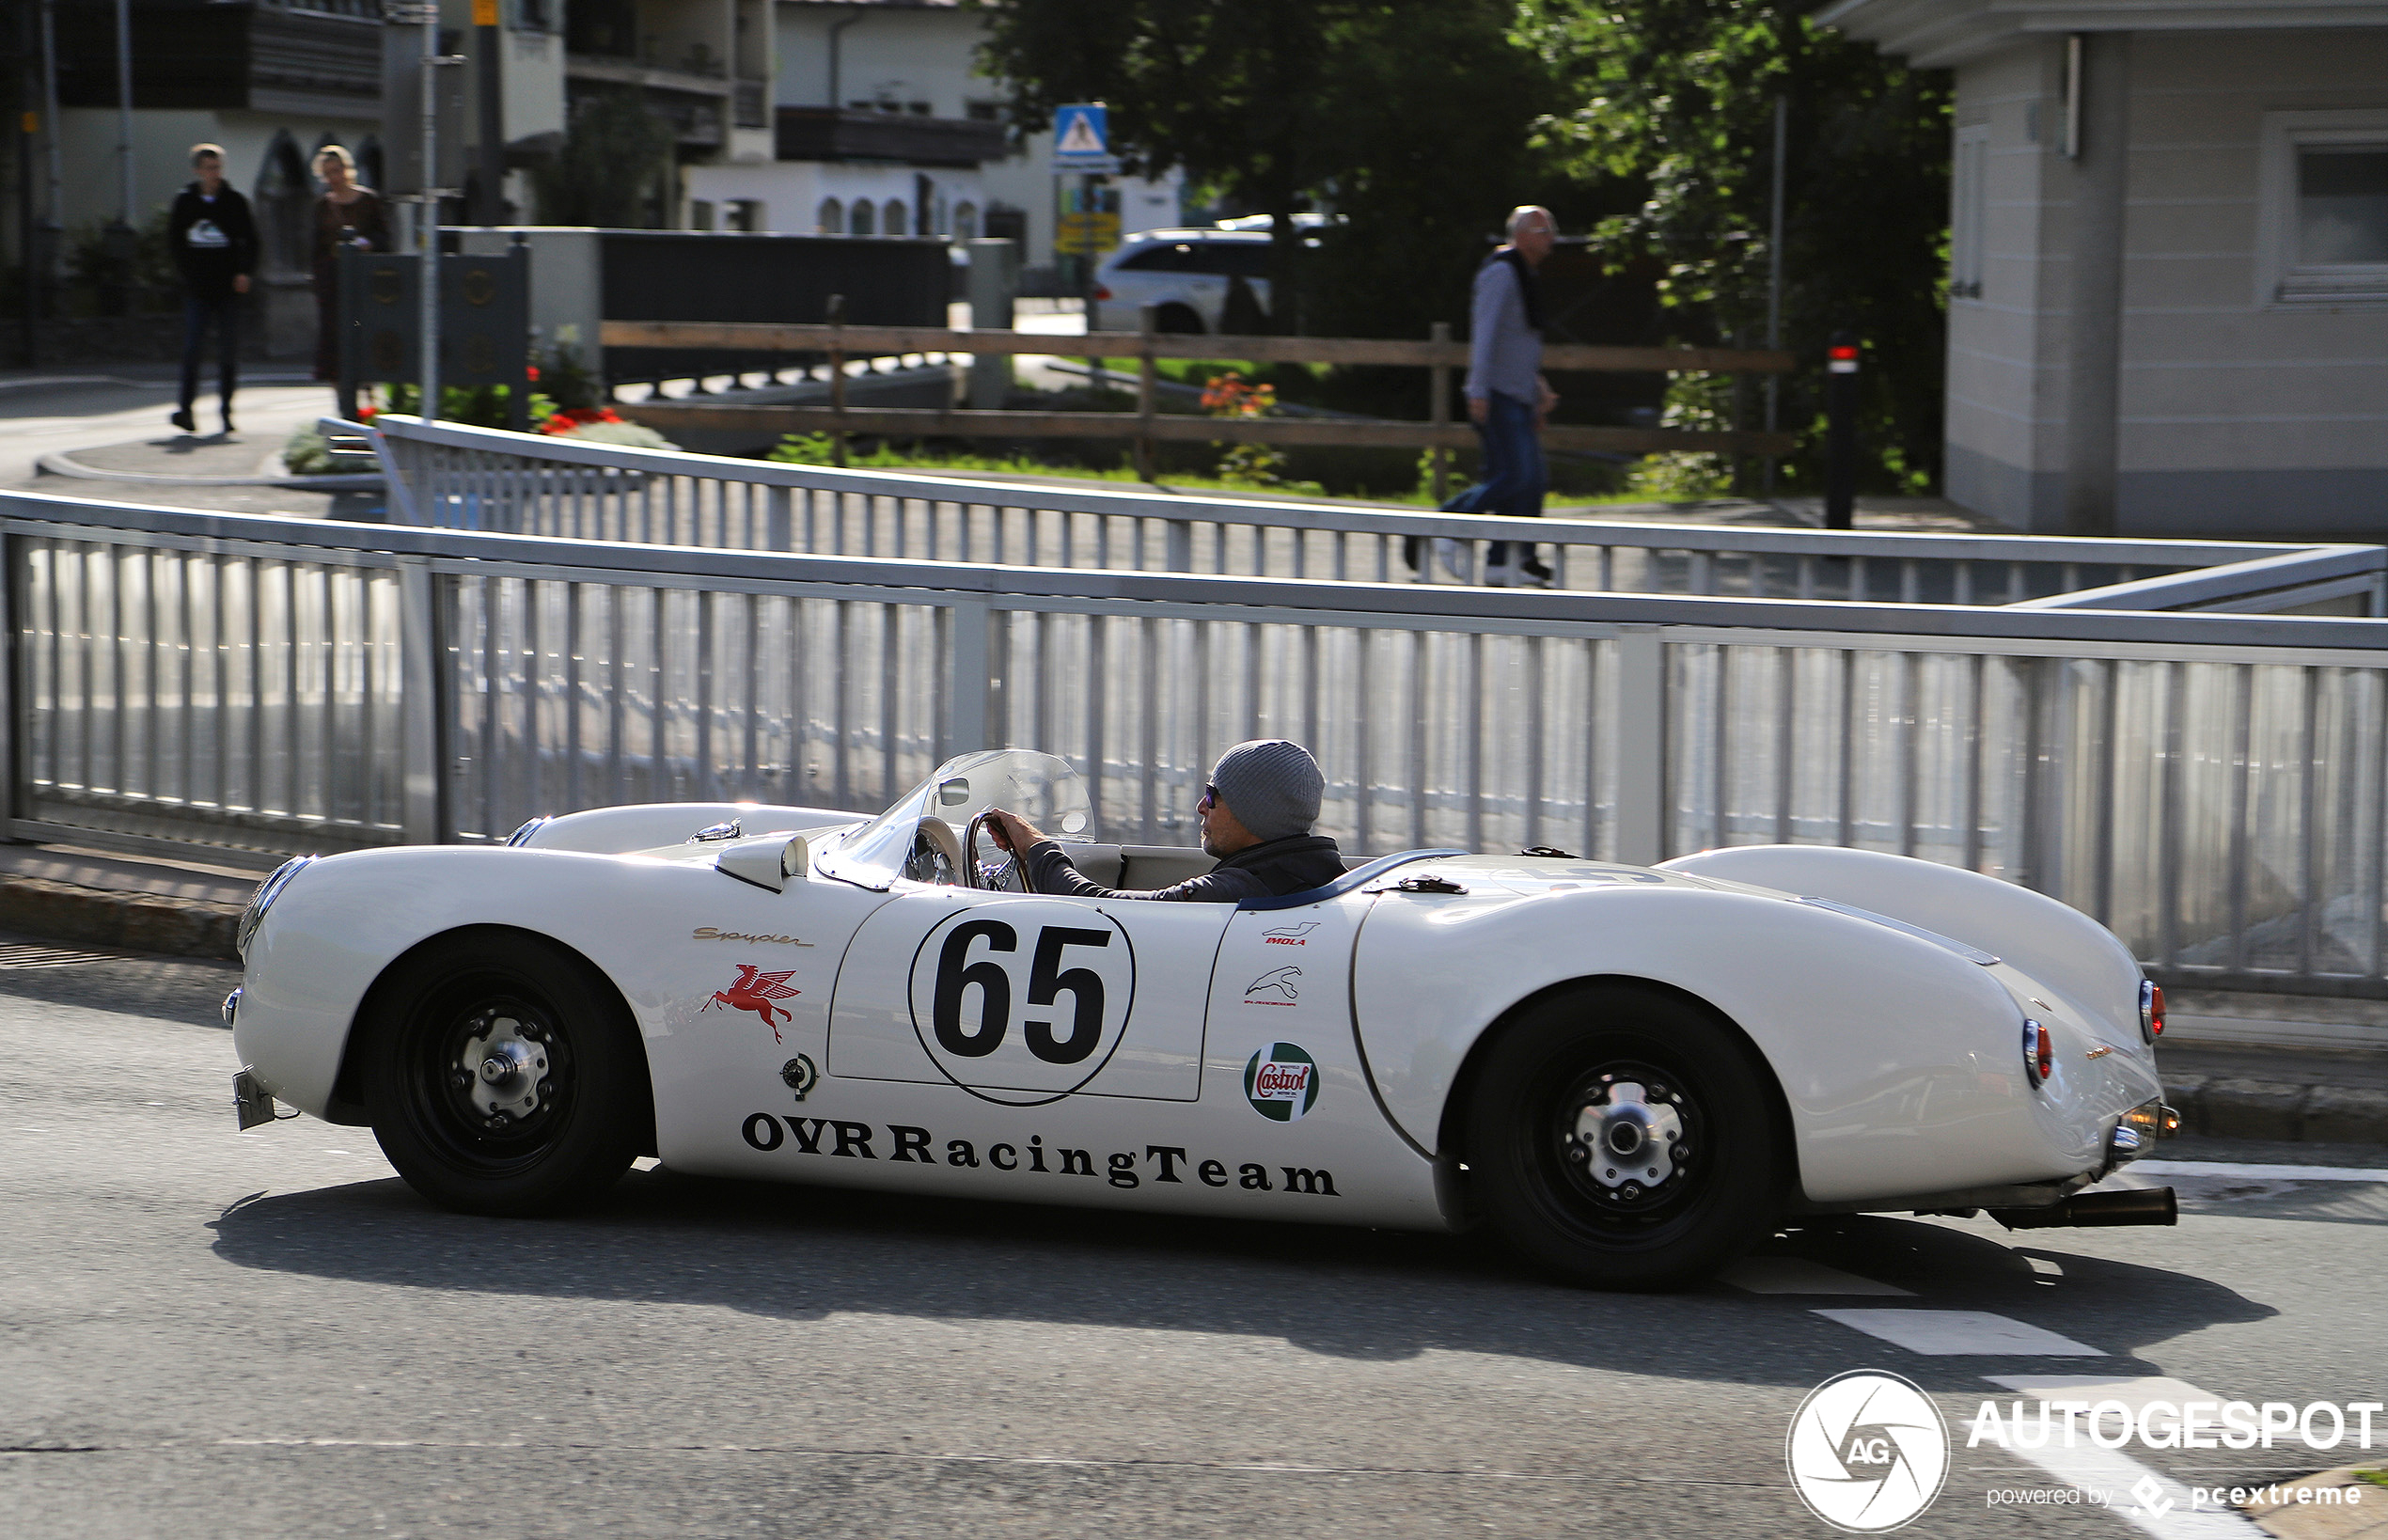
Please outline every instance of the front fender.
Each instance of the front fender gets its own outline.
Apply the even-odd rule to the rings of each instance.
[[[576,951],[614,983],[636,1017],[654,1071],[658,1039],[669,1034],[674,928],[707,919],[740,930],[801,929],[834,959],[862,915],[886,898],[840,885],[829,894],[806,882],[774,895],[721,874],[709,863],[553,850],[445,846],[360,851],[321,859],[298,873],[268,912],[251,944],[234,1030],[235,1052],[275,1097],[317,1117],[328,1115],[353,1024],[369,991],[392,962],[430,937],[473,925],[499,925],[542,935]]]

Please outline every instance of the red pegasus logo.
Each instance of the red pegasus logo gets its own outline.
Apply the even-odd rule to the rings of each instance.
[[[776,1017],[792,1021],[792,1013],[772,1003],[776,1000],[795,998],[801,992],[786,982],[795,969],[762,973],[754,964],[739,963],[739,977],[724,990],[715,992],[700,1010],[720,1006],[756,1014],[772,1029],[776,1042],[784,1042]]]

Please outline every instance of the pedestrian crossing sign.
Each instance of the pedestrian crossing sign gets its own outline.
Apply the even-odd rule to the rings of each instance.
[[[1056,173],[1076,172],[1108,174],[1118,170],[1118,160],[1108,149],[1108,113],[1104,104],[1067,104],[1057,109],[1054,124],[1055,140],[1051,169]]]

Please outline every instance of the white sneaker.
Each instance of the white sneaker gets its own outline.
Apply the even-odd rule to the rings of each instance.
[[[1509,587],[1517,581],[1512,567],[1505,563],[1487,563],[1485,570],[1483,583],[1489,587]]]
[[[1461,542],[1454,539],[1438,538],[1433,541],[1434,553],[1455,582],[1467,583],[1471,580],[1468,551]]]

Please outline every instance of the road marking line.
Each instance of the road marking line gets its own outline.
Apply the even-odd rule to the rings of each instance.
[[[2111,1515],[2160,1540],[2240,1540],[2266,1532],[2237,1512],[2193,1507],[2188,1487],[2116,1451],[2093,1445],[2035,1449],[2019,1447],[2001,1438],[1996,1440],[2004,1451],[2095,1498]]]
[[[1896,1309],[1821,1309],[1813,1312],[1923,1356],[2110,1357],[2106,1352],[2037,1327],[1984,1312]]]
[[[1805,1258],[1790,1256],[1745,1256],[1719,1272],[1719,1280],[1745,1292],[1761,1295],[1805,1295],[1914,1297],[1912,1291],[1856,1275]]]
[[[2342,1168],[2322,1166],[2179,1161],[2145,1159],[2133,1162],[2121,1170],[2129,1172],[2182,1177],[2235,1177],[2281,1180],[2306,1180],[2388,1183],[2388,1169]]]
[[[2164,1401],[2176,1407],[2189,1401],[2219,1402],[2226,1400],[2182,1381],[2169,1377],[2106,1375],[1985,1375],[1988,1382],[2041,1400],[2076,1400],[2091,1403],[2112,1400],[2127,1405],[2136,1417],[2150,1402]],[[2085,1442],[2085,1435],[2076,1433]]]
[[[2206,1537],[2242,1536],[2263,1532],[2237,1511],[2194,1508],[2187,1487],[2120,1452],[2092,1443],[2077,1411],[2060,1415],[2075,1422],[2073,1448],[2063,1447],[2062,1435],[2052,1435],[2043,1448],[2024,1448],[2003,1435],[1996,1440],[2003,1450],[2101,1501],[2114,1516],[2162,1540],[2202,1540]],[[2120,1402],[2137,1417],[2150,1402],[2166,1402],[2176,1407],[2192,1402],[2220,1402],[2225,1399],[2177,1379],[2159,1375],[2024,1375],[1985,1376],[1987,1382],[2044,1401]],[[2170,1503],[2159,1510],[2150,1502]]]

